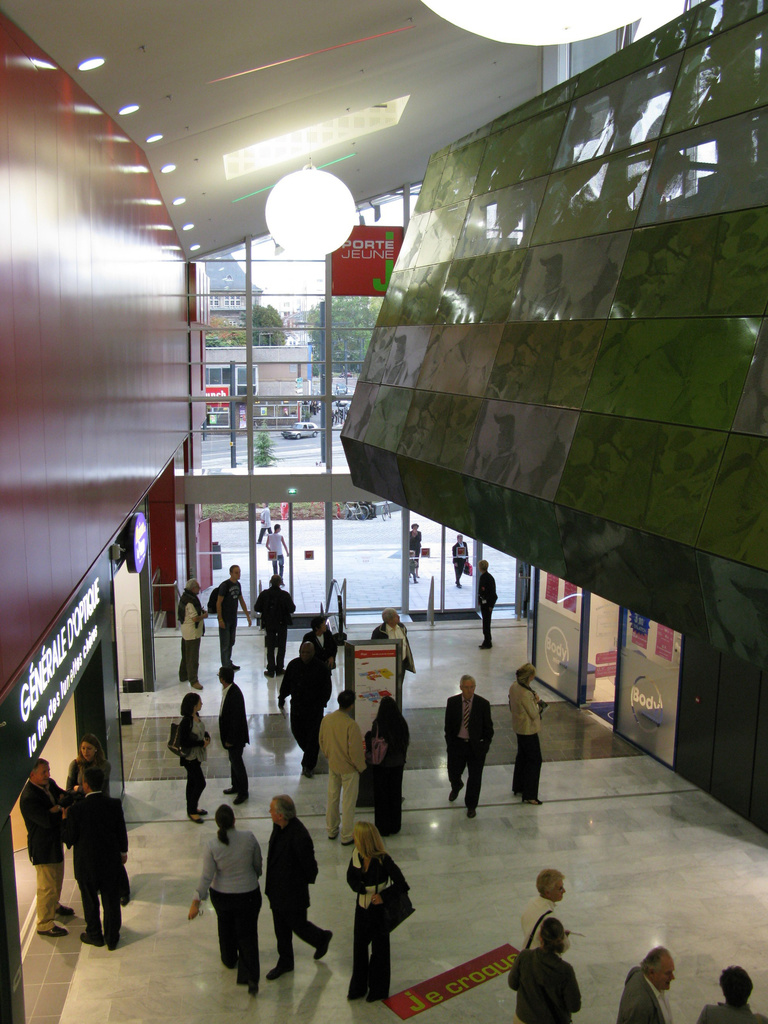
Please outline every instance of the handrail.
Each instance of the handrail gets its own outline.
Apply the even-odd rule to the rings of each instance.
[[[430,586],[428,603],[427,618],[430,626],[434,627],[435,623],[434,593],[435,583],[435,579],[432,575],[430,582]]]

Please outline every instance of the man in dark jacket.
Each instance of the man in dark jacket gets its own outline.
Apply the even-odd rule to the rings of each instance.
[[[69,917],[74,914],[74,909],[61,905],[60,898],[64,874],[64,859],[62,837],[62,808],[60,801],[65,794],[50,776],[49,762],[41,758],[34,765],[20,797],[20,810],[28,832],[28,850],[31,862],[35,865],[37,880],[37,933],[51,937],[60,937],[68,934],[67,930],[56,924],[54,916]]]
[[[671,1019],[668,992],[671,984],[675,979],[675,965],[669,950],[664,947],[658,946],[649,951],[639,966],[633,967],[627,976],[618,1011],[617,1024],[662,1024]]]
[[[483,641],[479,649],[488,649],[492,648],[491,620],[492,612],[497,600],[497,594],[495,580],[488,570],[490,564],[485,560],[481,560],[478,564],[479,573],[478,580],[478,600],[481,612],[483,635]]]
[[[455,801],[464,784],[462,780],[464,769],[468,767],[467,789],[465,797],[468,818],[474,818],[479,800],[484,763],[494,732],[489,702],[475,693],[476,681],[471,675],[462,675],[460,682],[461,693],[448,699],[445,714],[445,735],[447,747],[448,774],[451,787],[449,798],[451,802]]]
[[[323,615],[319,615],[312,618],[310,622],[311,630],[303,636],[302,643],[309,642],[313,644],[316,657],[325,663],[331,670],[335,668],[335,662],[338,646],[328,627],[327,618]]]
[[[222,686],[222,698],[219,717],[219,727],[221,743],[228,753],[231,773],[231,786],[223,791],[227,795],[236,794],[233,804],[240,804],[249,798],[249,782],[243,759],[244,746],[249,744],[249,733],[244,698],[241,690],[234,682],[234,669],[222,666],[219,671],[219,680]]]
[[[278,964],[266,974],[267,980],[275,980],[283,974],[293,971],[294,959],[292,940],[293,933],[315,948],[314,959],[319,960],[325,955],[332,937],[331,930],[323,930],[307,920],[307,911],[310,903],[309,886],[317,878],[317,867],[312,840],[306,828],[297,818],[295,804],[289,795],[278,795],[273,798],[270,805],[270,814],[274,823],[268,849],[265,891],[271,905],[278,952]]]
[[[65,823],[65,839],[68,847],[74,848],[74,872],[81,892],[86,928],[80,935],[81,942],[96,946],[107,944],[108,949],[114,950],[118,943],[121,925],[120,886],[122,867],[127,861],[128,841],[121,801],[102,794],[104,772],[92,765],[84,770],[82,787],[86,797],[64,811]],[[103,911],[103,931],[99,905],[99,894]]]
[[[276,574],[271,577],[269,588],[260,593],[254,605],[254,611],[261,619],[261,624],[265,630],[265,645],[267,653],[267,668],[264,673],[268,678],[283,674],[288,628],[292,621],[291,617],[296,607],[289,592],[282,588],[282,581],[280,576]]]
[[[282,711],[286,698],[291,697],[290,721],[292,734],[303,752],[302,765],[302,775],[312,779],[319,754],[318,734],[325,708],[333,692],[329,666],[318,657],[313,643],[306,641],[301,644],[299,657],[289,662],[280,688],[278,706]]]

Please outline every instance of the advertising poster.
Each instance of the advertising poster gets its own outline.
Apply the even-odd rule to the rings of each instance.
[[[577,609],[577,586],[569,582],[565,581],[564,584],[564,593],[563,608],[568,611],[576,613]]]
[[[630,611],[630,617],[631,639],[633,644],[643,649],[647,649],[650,619]]]
[[[658,624],[657,629],[655,652],[657,656],[671,662],[673,657],[674,647],[674,630]]]
[[[617,660],[618,654],[617,649],[607,651],[598,652],[595,657],[596,669],[595,674],[596,678],[609,677],[614,677],[616,673]]]
[[[369,729],[378,711],[378,705],[383,696],[390,696],[396,699],[397,645],[383,642],[375,645],[356,647],[354,651],[354,688],[356,695],[355,718],[364,736]]]
[[[557,604],[559,593],[559,586],[560,580],[557,576],[547,573],[546,576],[546,584],[545,593],[546,599],[552,603]]]

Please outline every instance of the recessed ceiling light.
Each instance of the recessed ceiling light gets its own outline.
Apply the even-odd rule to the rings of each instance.
[[[176,168],[175,164],[170,163],[165,165],[161,169],[161,173],[167,174],[173,172]]]
[[[183,226],[181,230],[186,231],[190,230],[194,228],[194,223],[188,223],[184,225]]]
[[[186,201],[185,197],[177,197],[172,201],[172,205],[177,206],[183,205]]]
[[[95,69],[104,65],[105,59],[101,57],[95,57],[82,61],[78,66],[79,71],[87,71]]]
[[[146,142],[149,143],[153,143],[159,141],[163,138],[163,134],[155,134],[147,137]]]
[[[118,114],[122,116],[130,114],[135,112],[140,109],[138,104],[130,104],[125,106],[118,111]]]
[[[36,58],[32,58],[31,62],[36,68],[43,69],[47,69],[56,70],[56,66],[53,64],[44,60]]]
[[[199,250],[200,246],[199,244],[195,244],[195,245],[190,246],[190,251],[195,251]]]

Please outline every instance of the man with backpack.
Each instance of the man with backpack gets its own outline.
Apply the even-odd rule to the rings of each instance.
[[[295,610],[295,605],[289,592],[283,589],[280,575],[276,574],[271,577],[269,587],[260,593],[254,605],[254,612],[261,617],[261,623],[265,630],[265,645],[267,653],[267,668],[264,673],[269,678],[283,674],[288,628],[292,621],[291,615]]]
[[[229,578],[219,585],[216,591],[216,600],[215,609],[218,621],[221,658],[222,667],[239,670],[240,666],[233,664],[231,654],[236,638],[238,603],[242,608],[250,627],[251,617],[242,595],[240,580],[241,571],[239,565],[231,565]],[[209,598],[209,606],[213,599],[213,592]]]

